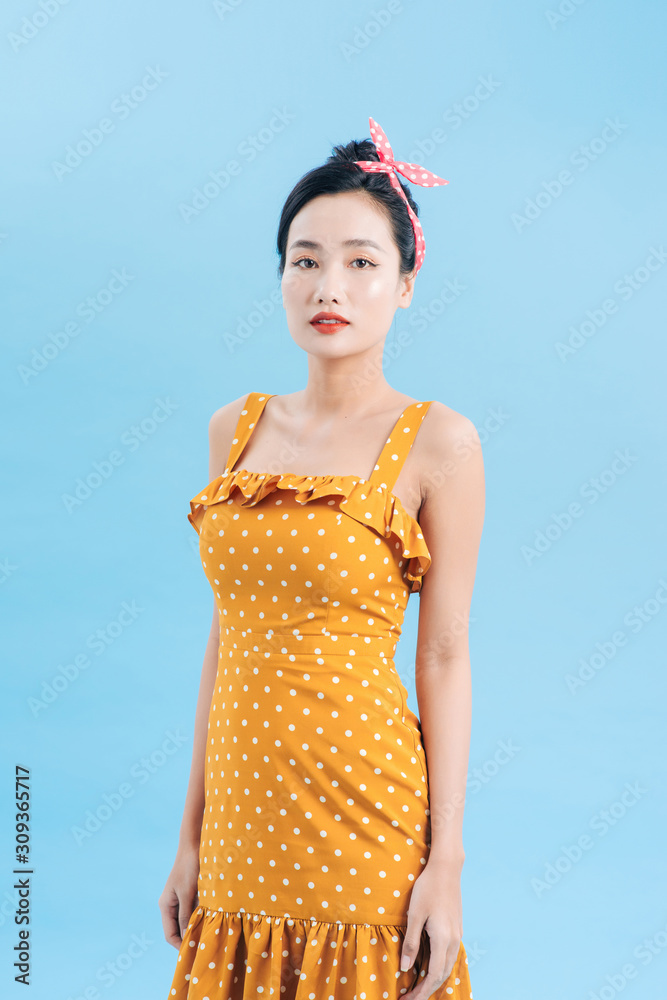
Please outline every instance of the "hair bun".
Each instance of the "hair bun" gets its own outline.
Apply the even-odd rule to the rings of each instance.
[[[326,160],[327,164],[349,163],[358,160],[372,160],[380,162],[380,158],[375,144],[372,139],[368,138],[358,141],[352,140],[346,144],[335,145],[332,149],[332,155]],[[415,214],[419,215],[419,209],[407,184],[399,176],[398,180],[406,196],[408,202]],[[386,175],[374,173],[375,184],[384,185],[390,190],[390,182]]]
[[[327,159],[326,163],[347,162],[352,162],[358,160],[380,160],[376,147],[371,139],[366,139],[359,141],[352,140],[345,145],[337,145],[332,148],[332,155]]]

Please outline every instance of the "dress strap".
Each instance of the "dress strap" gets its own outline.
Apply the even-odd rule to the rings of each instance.
[[[383,448],[369,482],[375,485],[380,486],[392,492],[403,465],[413,444],[418,431],[432,401],[411,403],[401,414]]]
[[[268,394],[256,392],[250,392],[247,398],[239,416],[225,470],[225,474],[231,472],[246,446],[266,404],[273,394]]]

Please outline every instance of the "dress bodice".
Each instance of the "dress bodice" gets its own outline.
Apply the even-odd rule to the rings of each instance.
[[[355,476],[278,474],[233,470],[270,396],[254,392],[249,394],[240,416],[225,470],[190,501],[189,520],[199,533],[201,561],[217,602],[222,624],[234,630],[302,636],[350,636],[399,638],[409,594],[421,590],[421,581],[432,560],[418,522],[405,509],[392,490],[430,403],[419,401],[408,406],[398,418],[368,481]]]

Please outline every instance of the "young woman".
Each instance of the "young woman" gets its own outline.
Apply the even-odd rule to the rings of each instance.
[[[192,767],[176,859],[159,901],[166,940],[179,950],[170,996],[180,1000],[291,1000],[470,999],[472,995],[462,935],[462,823],[470,736],[471,690],[467,625],[484,514],[484,472],[479,438],[471,421],[439,401],[417,401],[389,386],[382,371],[383,346],[396,309],[409,307],[425,247],[415,204],[396,172],[431,186],[443,180],[414,164],[397,164],[382,129],[371,119],[372,140],[348,143],[298,182],[283,207],[278,234],[283,302],[290,334],[309,357],[306,388],[289,395],[249,392],[214,412],[209,425],[211,482],[191,501],[189,519],[199,533],[202,564],[214,594],[214,613],[197,703]],[[415,678],[420,718],[412,711],[393,660],[409,595],[421,592]]]

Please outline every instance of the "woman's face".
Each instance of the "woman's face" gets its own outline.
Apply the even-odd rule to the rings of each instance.
[[[384,342],[397,308],[407,308],[412,300],[414,276],[399,276],[400,255],[392,235],[388,218],[370,197],[362,192],[355,191],[318,196],[307,203],[293,219],[288,232],[285,267],[282,279],[282,297],[290,333],[296,343],[309,353],[321,357],[341,357],[360,353]],[[328,333],[326,327],[319,329],[311,324],[312,317],[327,312],[340,315],[349,323]]]

